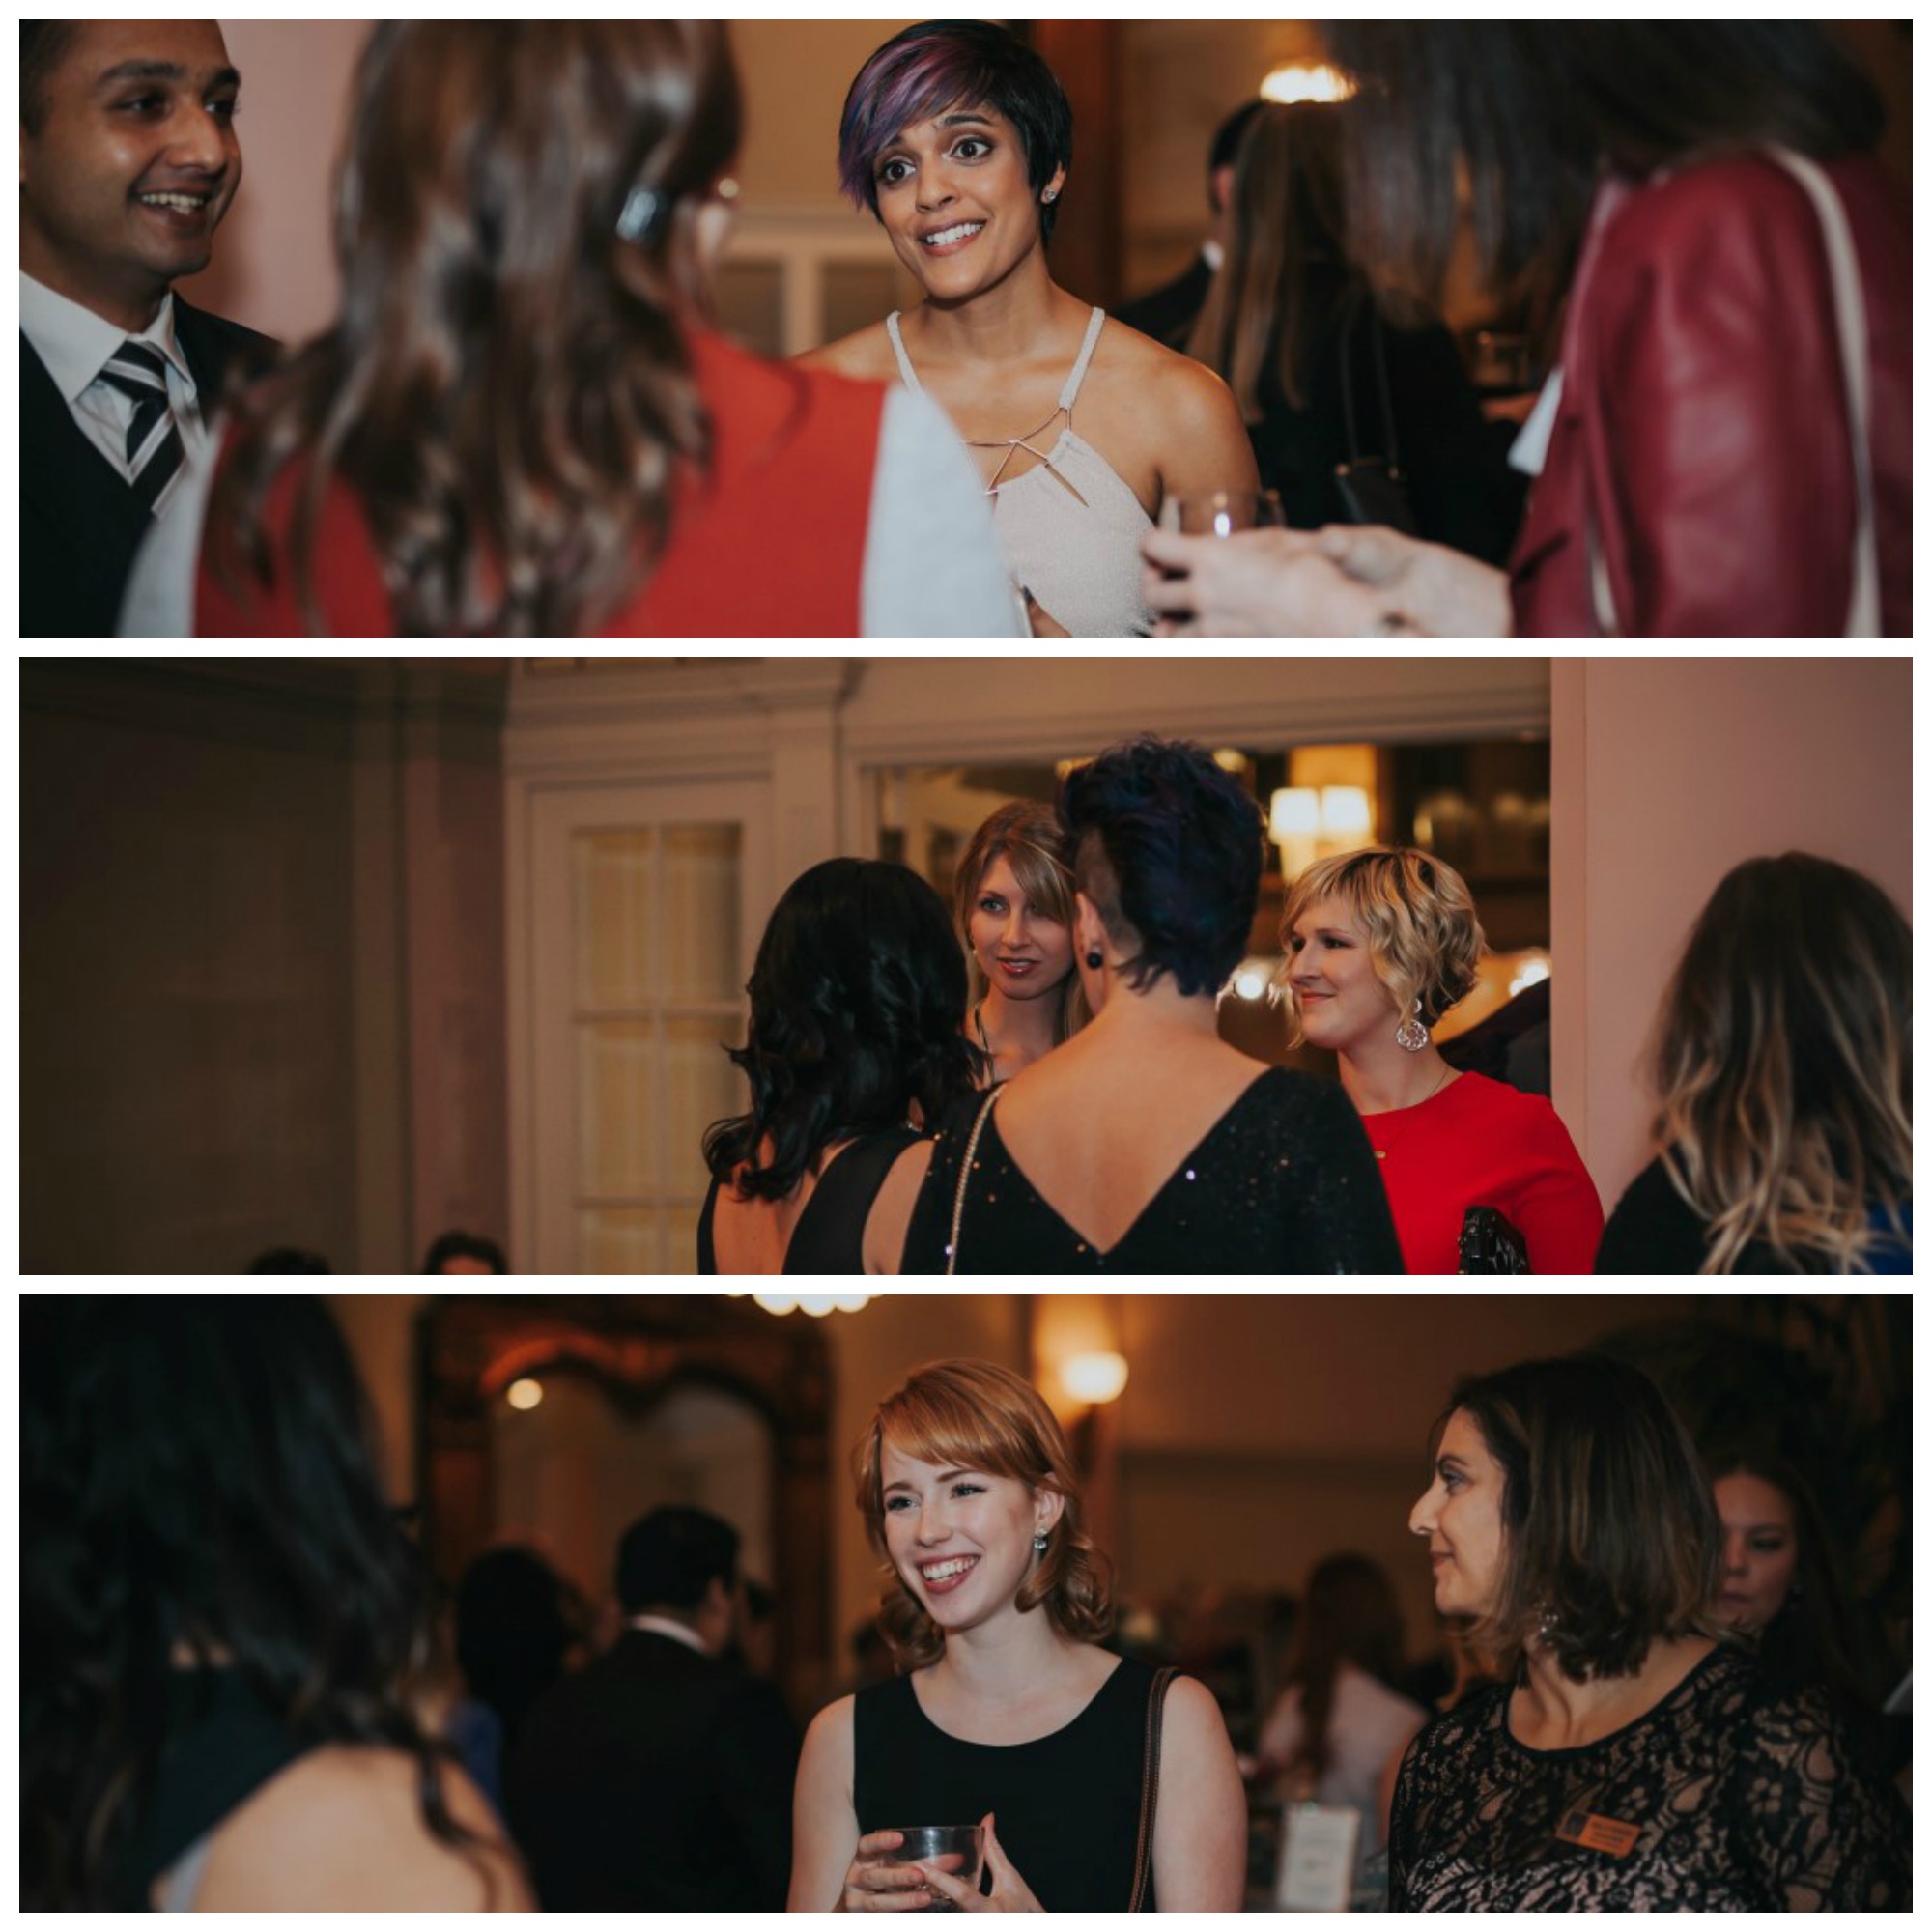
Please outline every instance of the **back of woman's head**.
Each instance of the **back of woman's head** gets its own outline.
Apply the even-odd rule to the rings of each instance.
[[[1873,1215],[1902,1210],[1911,1194],[1912,934],[1901,913],[1874,882],[1833,861],[1792,853],[1739,865],[1719,886],[1696,923],[1662,1002],[1652,1068],[1660,1101],[1655,1129],[1676,1189],[1711,1226],[1705,1272],[1728,1272],[1747,1243],[1763,1241],[1791,1266],[1859,1267],[1874,1238]]]
[[[997,809],[979,827],[958,864],[954,876],[953,908],[956,929],[968,957],[970,1002],[985,996],[984,977],[973,952],[971,922],[989,867],[1000,858],[1008,863],[1033,912],[1071,930],[1074,919],[1074,882],[1065,857],[1061,824],[1053,807],[1033,801],[1018,801]],[[1063,1043],[1091,1017],[1077,972],[1069,971],[1061,992],[1056,1018],[1056,1043]]]
[[[337,197],[337,252],[343,291],[339,324],[249,401],[220,502],[236,526],[241,557],[265,573],[264,497],[286,464],[305,464],[294,542],[297,581],[312,610],[311,549],[324,491],[333,474],[353,487],[373,537],[401,634],[575,634],[607,615],[639,582],[667,540],[679,474],[709,462],[709,430],[680,322],[702,300],[696,233],[698,210],[737,151],[739,90],[722,24],[638,20],[384,22],[376,29],[360,66]]]
[[[1113,944],[1130,952],[1124,979],[1136,991],[1167,973],[1183,996],[1218,994],[1246,951],[1258,900],[1263,859],[1262,816],[1253,797],[1199,746],[1146,736],[1113,748],[1066,777],[1058,809],[1072,852],[1078,889],[1094,906]]]
[[[22,1305],[23,1599],[23,1853],[25,1895],[45,1904],[121,1903],[130,1834],[152,1794],[156,1762],[174,1720],[170,1691],[178,1666],[226,1661],[298,1741],[383,1744],[414,1750],[426,1774],[425,1812],[448,1830],[431,1750],[412,1707],[429,1669],[425,1576],[381,1493],[359,1386],[341,1337],[320,1302],[309,1296],[153,1297],[32,1297]]]
[[[962,1035],[966,1005],[966,968],[946,909],[935,891],[906,867],[884,862],[835,858],[810,869],[785,892],[766,927],[749,987],[752,1012],[747,1044],[729,1055],[752,1084],[749,1113],[715,1124],[705,1138],[705,1158],[713,1176],[752,1197],[776,1201],[787,1195],[832,1141],[900,1126],[916,1105],[927,1124],[972,1088],[979,1062]]]
[[[1373,277],[1439,300],[1466,211],[1479,266],[1494,291],[1528,302],[1538,327],[1548,328],[1574,266],[1601,163],[1641,174],[1687,158],[1775,142],[1825,159],[1872,147],[1884,114],[1873,86],[1823,24],[1799,21],[1354,21],[1324,26],[1330,55],[1361,84],[1349,130],[1346,175],[1351,250]]]
[[[1393,1585],[1381,1565],[1359,1553],[1344,1552],[1321,1559],[1311,1572],[1304,1587],[1286,1681],[1300,1688],[1301,1733],[1293,1763],[1308,1763],[1318,1777],[1327,1771],[1333,1755],[1330,1728],[1336,1682],[1346,1662],[1391,1686],[1403,1663],[1404,1630]]]
[[[1641,1371],[1605,1356],[1585,1355],[1524,1363],[1459,1383],[1437,1428],[1461,1410],[1473,1423],[1502,1473],[1503,1563],[1494,1600],[1473,1628],[1471,1639],[1501,1675],[1508,1677],[1532,1640],[1548,1647],[1565,1675],[1577,1680],[1633,1675],[1658,1640],[1718,1633],[1709,1613],[1719,1572],[1722,1542],[1711,1491],[1684,1427],[1657,1386]]]
[[[1259,422],[1264,412],[1262,383],[1270,370],[1290,406],[1305,407],[1316,344],[1361,284],[1347,263],[1341,176],[1344,120],[1352,111],[1346,103],[1263,104],[1249,124],[1237,155],[1226,261],[1211,287],[1189,350],[1227,379],[1247,421]]]

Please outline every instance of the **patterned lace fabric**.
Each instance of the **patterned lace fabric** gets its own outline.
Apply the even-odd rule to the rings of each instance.
[[[1391,1821],[1391,1911],[1690,1911],[1910,1910],[1909,1816],[1895,1789],[1862,1772],[1823,1690],[1776,1691],[1748,1658],[1719,1647],[1653,1711],[1610,1737],[1576,1750],[1531,1750],[1508,1733],[1509,1688],[1486,1691],[1430,1725],[1411,1746],[1400,1775]]]
[[[1277,1068],[1258,1077],[1186,1157],[1111,1250],[1095,1249],[1037,1193],[1000,1141],[996,1107],[981,1133],[960,1220],[958,1272],[1284,1273],[1401,1273],[1402,1258],[1372,1152],[1358,1119],[1339,1086]],[[901,1272],[944,1273],[959,1166],[973,1121],[969,1113],[942,1128],[909,1230]]]

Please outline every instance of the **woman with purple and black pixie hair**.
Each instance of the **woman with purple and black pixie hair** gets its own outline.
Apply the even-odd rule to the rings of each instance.
[[[807,360],[853,378],[901,382],[939,400],[980,466],[1010,571],[1037,636],[1145,635],[1150,621],[1140,592],[1139,544],[1169,497],[1196,492],[1256,490],[1257,471],[1242,421],[1224,384],[1205,368],[1117,323],[1053,282],[1046,251],[1072,164],[1072,116],[1057,78],[1036,52],[991,22],[921,23],[875,51],[853,82],[841,118],[838,165],[845,192],[882,224],[898,258],[925,292],[922,305],[814,352]]]

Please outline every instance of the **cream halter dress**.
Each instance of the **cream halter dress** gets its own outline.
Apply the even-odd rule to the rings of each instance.
[[[1152,617],[1141,600],[1142,540],[1153,526],[1134,494],[1097,452],[1073,432],[1072,410],[1107,317],[1095,306],[1076,363],[1059,398],[1055,416],[1065,415],[1065,425],[1050,449],[1032,440],[1051,426],[989,446],[1009,451],[986,493],[993,498],[995,525],[1013,583],[1072,637],[1146,636]],[[905,386],[918,392],[923,387],[906,353],[896,312],[887,317],[887,328]],[[1005,468],[1021,449],[1040,459],[1039,467],[1003,482]]]

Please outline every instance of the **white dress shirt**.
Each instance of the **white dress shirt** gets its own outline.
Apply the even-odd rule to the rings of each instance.
[[[708,1648],[690,1626],[676,1620],[645,1613],[627,1618],[627,1628],[658,1634],[681,1643],[701,1655],[710,1655]]]
[[[196,384],[175,335],[174,297],[169,293],[150,327],[134,335],[21,271],[19,277],[19,327],[59,390],[79,429],[123,476],[131,479],[126,442],[137,405],[132,397],[99,378],[107,362],[129,339],[146,344],[160,354],[166,367],[169,403],[183,440],[185,471],[194,469],[208,454],[209,436],[200,412]],[[184,495],[178,482],[163,498],[163,512]]]

